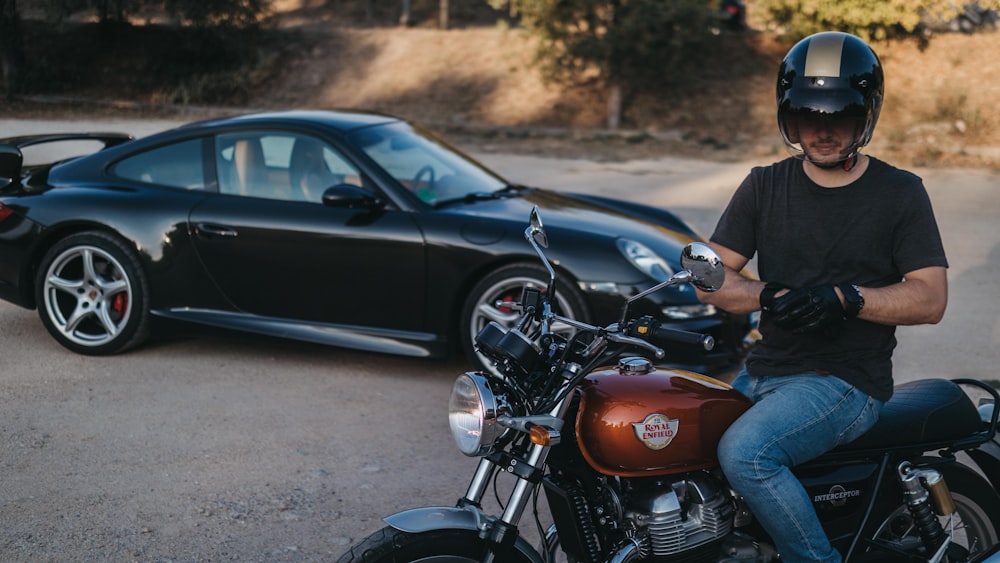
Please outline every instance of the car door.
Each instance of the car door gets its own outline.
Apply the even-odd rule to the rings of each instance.
[[[410,213],[390,208],[374,210],[327,207],[320,202],[323,183],[362,185],[362,173],[331,145],[316,138],[298,133],[266,131],[217,135],[215,146],[220,193],[197,206],[191,213],[190,223],[197,251],[204,265],[229,300],[240,310],[257,315],[344,325],[370,326],[418,332],[424,328],[425,277],[424,240]],[[324,170],[305,173],[306,162],[299,149],[308,145],[322,153]]]

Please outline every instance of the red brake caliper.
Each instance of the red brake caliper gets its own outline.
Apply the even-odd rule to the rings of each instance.
[[[128,304],[128,294],[123,292],[116,294],[112,301],[111,308],[114,313],[116,313],[119,319],[123,316]],[[117,276],[118,279],[124,279],[124,276],[120,271]]]
[[[120,293],[114,297],[112,304],[112,310],[117,313],[121,316],[126,308],[127,306],[127,297],[125,293]]]
[[[508,294],[503,296],[500,300],[502,303],[514,303],[516,302],[512,295]],[[505,306],[499,306],[498,310],[505,314],[509,314],[513,312],[513,309]]]

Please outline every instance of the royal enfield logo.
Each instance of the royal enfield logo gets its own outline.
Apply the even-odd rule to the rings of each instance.
[[[678,419],[670,419],[665,415],[657,413],[649,414],[642,422],[632,423],[637,438],[648,448],[654,450],[659,450],[664,448],[669,445],[676,435],[678,427]]]
[[[815,495],[813,501],[814,503],[827,502],[834,506],[843,506],[849,498],[857,497],[861,494],[859,490],[846,490],[842,485],[835,485],[830,489],[830,493]]]

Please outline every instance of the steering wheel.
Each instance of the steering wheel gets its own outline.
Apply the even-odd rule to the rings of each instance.
[[[413,188],[415,191],[420,189],[419,186],[422,180],[422,178],[426,176],[427,189],[433,188],[435,181],[435,170],[429,165],[424,165],[418,170],[413,178],[412,183]]]

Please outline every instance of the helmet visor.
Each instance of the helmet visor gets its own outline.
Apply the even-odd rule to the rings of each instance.
[[[806,108],[793,109],[785,107],[779,113],[779,126],[786,143],[793,153],[815,162],[841,161],[852,157],[865,143],[864,135],[870,118],[862,105],[847,104],[834,111],[829,111]]]

